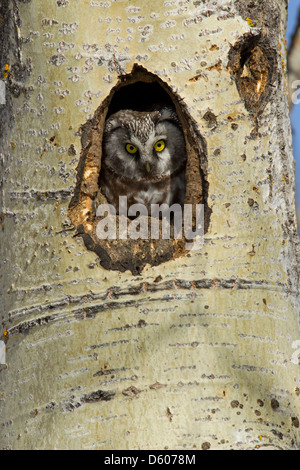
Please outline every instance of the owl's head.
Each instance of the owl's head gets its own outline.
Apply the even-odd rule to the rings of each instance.
[[[103,147],[103,163],[116,174],[137,181],[148,180],[146,181],[158,180],[171,175],[184,166],[186,162],[185,142],[180,122],[175,111],[170,108],[163,108],[159,111],[147,112],[141,112],[130,110],[122,110],[112,115],[107,119],[104,132]]]

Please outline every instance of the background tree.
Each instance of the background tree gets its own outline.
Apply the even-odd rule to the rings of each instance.
[[[298,61],[300,50],[300,4],[299,0],[295,0],[289,3],[288,13],[287,34],[288,60],[287,61],[289,85],[288,83],[290,115],[292,127],[294,156],[296,163],[299,161],[299,153],[300,149],[299,142],[299,131],[300,113],[299,115],[300,107],[298,106],[294,106],[295,103],[299,104],[299,93],[300,73]],[[298,234],[299,232],[299,182],[299,169],[297,163],[296,170],[296,204],[298,224]]]
[[[294,198],[294,171],[288,110],[285,43],[286,2],[282,0],[135,1],[76,1],[12,0],[1,4],[1,68],[6,88],[6,104],[1,106],[1,307],[2,333],[7,349],[7,366],[3,365],[0,374],[1,423],[0,438],[1,448],[24,449],[286,449],[299,448],[299,323],[299,243],[296,228]],[[206,230],[204,247],[196,251],[178,253],[176,246],[168,261],[159,264],[151,258],[138,274],[104,262],[105,250],[97,250],[89,228],[94,223],[98,176],[101,160],[101,131],[107,109],[124,79],[129,80],[136,64],[156,79],[166,92],[173,96],[183,121],[190,158],[187,170],[188,181],[206,208]],[[200,161],[192,150],[200,145]]]

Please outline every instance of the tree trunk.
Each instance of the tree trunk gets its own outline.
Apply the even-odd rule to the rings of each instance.
[[[294,172],[287,100],[285,39],[286,1],[280,0],[135,1],[134,5],[126,1],[8,0],[0,9],[2,51],[1,62],[2,78],[6,87],[6,104],[1,106],[1,303],[2,339],[6,344],[6,365],[0,366],[1,408],[0,446],[9,449],[103,449],[299,449],[299,245],[296,228],[294,200]],[[177,247],[163,247],[163,262],[149,256],[137,272],[112,259],[109,250],[97,247],[89,228],[95,221],[95,197],[100,166],[101,131],[105,113],[124,81],[133,79],[137,70],[158,83],[172,98],[181,113],[190,157],[188,170],[193,204],[198,196],[206,211],[205,246],[180,254]],[[116,241],[115,256],[122,251]]]

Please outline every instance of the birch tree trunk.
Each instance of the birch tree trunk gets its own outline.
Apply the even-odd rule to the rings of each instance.
[[[2,339],[6,345],[6,365],[1,365],[0,378],[1,447],[9,449],[258,449],[299,449],[299,258],[299,244],[296,229],[294,199],[294,172],[287,100],[285,35],[286,0],[134,1],[9,0],[0,7],[2,52],[1,71],[6,91],[6,104],[1,106],[1,317]],[[129,77],[135,67],[141,67],[174,93],[205,144],[200,167],[204,185],[197,189],[208,212],[204,246],[158,264],[149,262],[137,273],[103,265],[101,257],[87,241],[85,220],[81,228],[70,208],[93,201],[93,190],[82,191],[85,177],[100,170],[97,163],[84,174],[90,161],[95,162],[97,138],[87,153],[86,126],[101,125],[102,106],[123,77]],[[76,186],[81,191],[70,205]]]

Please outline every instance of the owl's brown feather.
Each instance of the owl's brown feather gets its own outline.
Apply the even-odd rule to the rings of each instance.
[[[128,110],[122,110],[110,116],[106,123],[103,144],[103,153],[100,177],[100,186],[107,200],[118,209],[119,196],[128,196],[128,206],[137,203],[143,203],[149,211],[151,204],[161,204],[166,203],[170,205],[177,203],[183,205],[185,192],[185,171],[186,159],[185,142],[180,122],[174,110],[169,108],[164,108],[160,111],[146,112],[140,112]],[[155,143],[160,140],[164,140],[165,148],[159,152],[154,149]],[[126,151],[127,143],[132,145],[138,150],[133,156]]]

